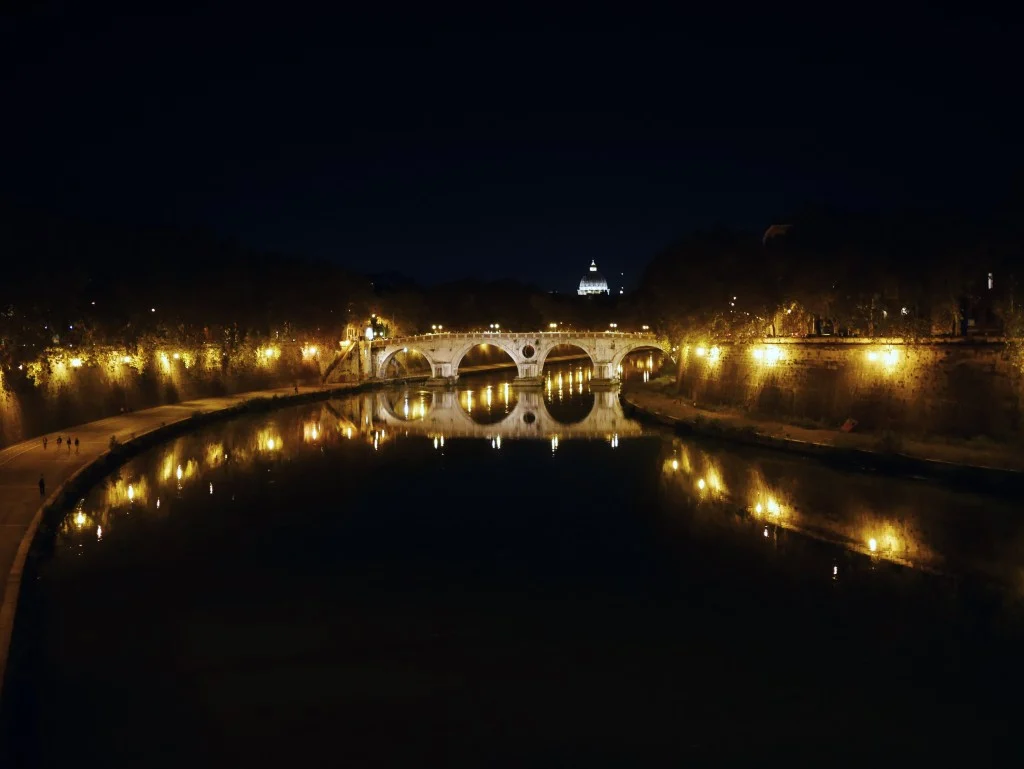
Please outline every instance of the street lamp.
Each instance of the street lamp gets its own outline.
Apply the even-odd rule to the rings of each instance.
[[[610,322],[609,327],[613,329],[617,329],[618,325],[617,323],[611,323]]]
[[[549,328],[553,329],[557,328],[558,323],[552,322],[550,323],[549,324]]]

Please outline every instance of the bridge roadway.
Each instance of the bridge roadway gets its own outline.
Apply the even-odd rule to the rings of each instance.
[[[519,391],[514,407],[501,421],[486,424],[475,421],[459,402],[458,393],[450,390],[426,392],[411,389],[398,397],[398,411],[391,404],[386,392],[368,393],[364,395],[363,413],[373,414],[373,428],[381,427],[396,433],[440,438],[523,439],[605,439],[610,441],[641,435],[641,425],[625,416],[616,392],[605,390],[594,391],[594,406],[584,419],[572,424],[560,423],[548,411],[541,391],[530,389]]]
[[[508,354],[517,367],[516,384],[539,385],[545,361],[552,350],[561,345],[577,346],[590,358],[593,370],[591,385],[614,384],[618,379],[619,366],[628,353],[644,349],[657,350],[668,354],[672,351],[668,341],[650,333],[606,332],[496,332],[435,333],[372,341],[371,346],[371,364],[368,368],[379,378],[385,378],[387,364],[400,352],[417,351],[425,357],[431,368],[433,383],[453,384],[457,380],[461,361],[469,350],[483,344],[497,346]]]

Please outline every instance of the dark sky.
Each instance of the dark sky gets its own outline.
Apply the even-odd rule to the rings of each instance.
[[[299,252],[367,271],[398,270],[422,280],[513,276],[569,291],[592,257],[610,275],[624,270],[628,286],[656,250],[691,229],[722,224],[761,229],[806,202],[871,209],[928,205],[982,206],[999,197],[1022,164],[1020,24],[926,10],[896,15],[824,5],[821,15],[747,15],[736,9],[655,17],[585,12],[426,15],[385,4],[381,12],[308,16],[292,4],[176,8],[176,15],[131,15],[25,1],[18,12],[0,17],[2,81],[0,199],[117,224],[209,228],[253,246]]]

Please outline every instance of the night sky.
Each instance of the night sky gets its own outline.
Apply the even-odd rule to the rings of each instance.
[[[292,4],[187,10],[163,17],[71,10],[73,4],[25,3],[0,19],[2,201],[119,225],[206,228],[260,249],[277,249],[331,260],[362,271],[400,271],[420,280],[515,277],[569,292],[593,257],[609,276],[623,271],[630,286],[656,251],[690,230],[723,224],[760,231],[806,203],[872,209],[911,206],[983,207],[1003,196],[1021,167],[1020,24],[924,10],[901,17],[825,5],[821,16],[745,15],[736,10],[658,18],[543,11],[536,15],[423,15],[390,5],[380,14],[291,15]]]

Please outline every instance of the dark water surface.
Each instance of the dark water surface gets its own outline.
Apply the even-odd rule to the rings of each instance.
[[[4,702],[5,767],[161,767],[319,764],[361,766],[628,766],[741,761],[757,765],[779,760],[835,765],[906,762],[1019,763],[1024,525],[1018,501],[957,493],[917,482],[843,473],[790,457],[681,440],[623,418],[615,394],[590,393],[585,371],[574,364],[554,370],[543,393],[516,393],[499,377],[463,379],[462,392],[447,395],[410,388],[253,415],[198,432],[140,456],[95,489],[69,515],[23,597]]]

